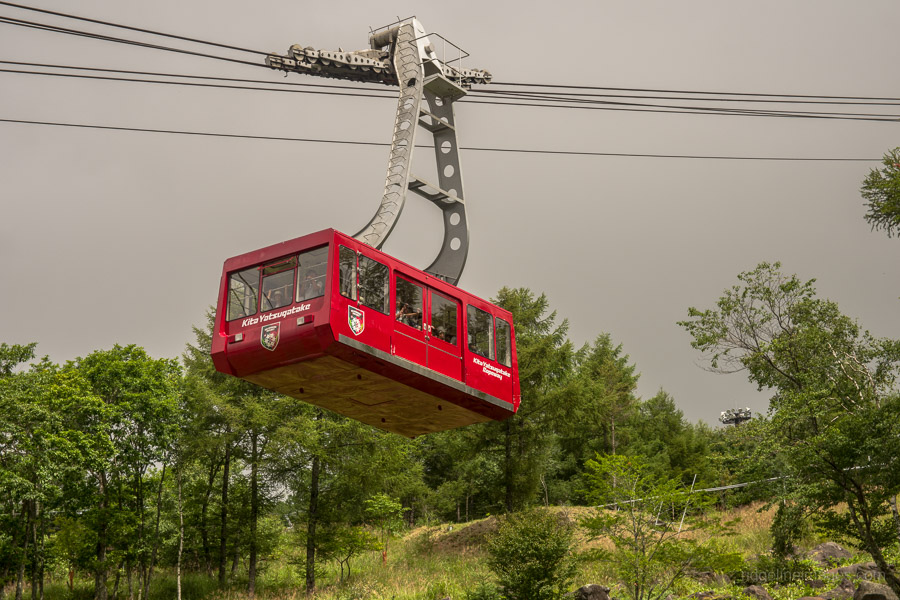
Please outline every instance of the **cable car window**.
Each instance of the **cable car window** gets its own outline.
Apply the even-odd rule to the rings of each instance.
[[[494,356],[493,329],[493,318],[489,313],[470,305],[467,309],[468,346],[469,350],[483,357],[493,360]]]
[[[353,300],[357,299],[356,257],[356,252],[349,248],[340,245],[339,252],[339,280],[340,294]]]
[[[359,261],[359,271],[360,303],[387,315],[389,311],[389,296],[388,291],[389,275],[388,266],[360,254]]]
[[[259,269],[254,267],[239,272],[233,273],[229,276],[227,315],[228,321],[247,317],[256,313],[259,283]]]
[[[457,324],[458,314],[457,303],[436,293],[431,292],[431,316],[432,336],[452,345],[457,345]]]
[[[496,347],[497,361],[506,367],[511,367],[511,328],[508,322],[498,317],[496,320]]]
[[[266,265],[262,267],[262,285],[261,308],[263,312],[289,305],[293,302],[294,292],[295,272],[297,264],[297,257],[289,257],[291,258]]]
[[[423,288],[418,285],[399,277],[396,280],[396,313],[395,317],[397,321],[414,328],[421,330],[422,326]]]
[[[297,297],[298,301],[311,299],[324,295],[328,246],[314,249],[299,254],[299,265],[298,274],[300,278]]]

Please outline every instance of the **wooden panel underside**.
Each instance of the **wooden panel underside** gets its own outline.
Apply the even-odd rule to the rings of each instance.
[[[410,437],[451,429],[490,420],[485,416],[329,355],[243,377],[247,380],[261,386],[321,407],[387,431]]]

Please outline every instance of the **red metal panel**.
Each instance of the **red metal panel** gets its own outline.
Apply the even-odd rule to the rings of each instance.
[[[513,354],[513,368],[502,365],[491,357],[482,356],[471,351],[467,344],[463,344],[463,359],[466,383],[491,395],[513,403],[513,380],[517,378],[515,367],[515,354]],[[511,317],[504,315],[509,313],[489,303],[471,296],[467,303],[489,313],[493,316],[501,316],[511,323]]]
[[[382,351],[389,352],[393,320],[389,314],[384,314],[362,303],[358,299],[354,300],[341,294],[338,286],[339,266],[336,258],[331,264],[331,270],[334,292],[332,296],[332,328],[335,338],[342,334]],[[340,236],[335,246],[334,256],[337,257],[340,247],[344,246],[360,253],[360,255],[375,259],[383,264],[387,264],[383,254],[351,238]],[[362,319],[362,327],[358,324]],[[353,325],[356,318],[357,324]]]
[[[326,282],[325,296],[293,303],[275,310],[261,312],[228,322],[226,318],[228,275],[233,272],[293,255],[305,250],[329,244],[334,238],[334,230],[325,230],[228,259],[225,263],[221,280],[211,352],[216,369],[225,373],[240,376],[292,362],[296,357],[319,352],[331,341],[331,333],[328,327],[330,308],[328,300],[330,280]],[[278,343],[274,350],[267,350],[261,345],[262,329],[268,325],[278,325]]]
[[[392,353],[397,356],[423,366],[427,366],[427,349],[426,344],[420,332],[418,332],[402,325],[397,325],[397,329],[393,332],[392,339]]]

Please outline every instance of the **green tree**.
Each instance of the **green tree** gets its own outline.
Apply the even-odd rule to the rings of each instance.
[[[553,512],[545,508],[533,508],[522,512],[510,514],[500,518],[498,530],[487,542],[488,559],[487,564],[497,578],[502,596],[507,600],[554,600],[562,597],[567,591],[576,570],[576,565],[573,554],[574,540],[574,528],[565,516]]]
[[[291,521],[296,523],[295,529],[305,525],[301,539],[305,546],[306,591],[312,594],[316,585],[316,565],[326,558],[333,548],[329,535],[343,527],[357,525],[366,521],[365,501],[376,494],[390,492],[393,497],[412,501],[421,486],[421,466],[416,461],[414,441],[383,432],[364,424],[315,407],[300,404],[294,419],[276,432],[273,438],[272,463],[267,472],[273,481],[278,481],[290,493],[285,505]]]
[[[30,343],[25,345],[0,343],[0,378],[5,377],[9,377],[17,366],[32,360],[35,356],[36,343]]]
[[[773,498],[770,484],[765,481],[777,477],[785,470],[778,457],[773,457],[766,444],[764,432],[768,426],[764,419],[754,418],[738,427],[732,426],[709,430],[706,435],[709,451],[705,458],[710,470],[708,483],[720,486],[746,482],[761,482],[746,487],[719,493],[719,501],[722,508],[744,505],[755,500],[767,501]]]
[[[403,509],[402,505],[390,496],[384,493],[379,493],[365,500],[365,513],[368,519],[381,534],[382,561],[386,562],[388,542],[390,537],[398,532],[402,526],[402,518]]]
[[[227,581],[227,561],[230,554],[228,544],[231,537],[229,533],[229,494],[232,481],[232,465],[244,432],[240,426],[241,414],[240,402],[243,397],[256,394],[256,387],[246,381],[220,373],[215,369],[210,355],[212,337],[214,333],[215,313],[211,308],[207,313],[206,328],[192,327],[196,343],[187,345],[183,358],[186,369],[186,386],[189,405],[195,409],[192,426],[196,435],[191,451],[191,455],[201,452],[200,460],[206,459],[209,484],[204,494],[200,524],[204,556],[209,566],[213,554],[210,530],[212,526],[205,518],[210,502],[211,488],[214,483],[218,483],[218,534],[217,569],[219,586],[224,587]]]
[[[49,543],[49,552],[68,569],[67,583],[70,593],[73,589],[76,569],[89,567],[94,546],[90,529],[81,521],[73,517],[60,517],[54,521],[55,532]]]
[[[96,421],[102,414],[102,407],[84,379],[77,374],[62,370],[46,358],[30,366],[27,371],[13,372],[16,364],[33,356],[34,346],[1,346],[0,361],[3,365],[0,381],[0,501],[6,510],[0,519],[0,526],[10,533],[11,558],[16,567],[17,597],[21,597],[26,565],[31,574],[32,598],[42,597],[46,556],[45,539],[53,528],[53,513],[70,514],[77,510],[82,493],[85,470],[95,456],[110,452],[103,438],[91,435],[78,425],[85,419]]]
[[[614,344],[609,334],[598,335],[593,344],[582,347],[575,355],[573,375],[565,385],[565,392],[557,396],[552,428],[557,433],[559,446],[558,465],[552,485],[557,491],[551,501],[560,502],[584,502],[582,481],[585,463],[598,453],[618,453],[629,444],[629,424],[638,406],[638,400],[634,394],[639,376],[634,364],[629,364],[629,356],[623,353],[622,346]]]
[[[76,372],[86,380],[91,390],[104,404],[101,422],[83,424],[93,432],[102,431],[107,437],[113,452],[97,457],[90,471],[96,487],[92,496],[98,500],[87,515],[97,535],[95,577],[95,598],[105,600],[107,596],[107,578],[111,567],[124,568],[130,586],[132,572],[137,569],[139,582],[146,589],[149,583],[155,536],[150,533],[148,502],[155,491],[158,498],[162,477],[154,482],[153,465],[165,464],[170,457],[169,450],[177,435],[180,416],[179,397],[182,371],[176,361],[169,359],[152,359],[141,347],[116,345],[111,350],[94,352],[69,364],[67,368]]]
[[[713,551],[710,544],[711,536],[700,533],[714,527],[714,522],[704,519],[704,510],[711,500],[702,494],[691,493],[677,478],[659,476],[642,458],[617,455],[598,456],[587,463],[591,499],[602,505],[580,522],[592,537],[609,537],[616,549],[611,552],[597,551],[600,558],[609,562],[621,581],[628,596],[634,600],[652,600],[666,598],[678,582],[692,569],[710,564]]]
[[[29,479],[26,466],[28,441],[27,427],[20,427],[19,416],[23,400],[27,403],[23,412],[28,413],[27,407],[33,403],[33,396],[27,385],[21,386],[19,377],[13,378],[13,373],[18,366],[34,358],[35,343],[24,345],[8,345],[3,342],[0,346],[0,500],[4,509],[0,513],[0,529],[3,533],[0,560],[4,566],[0,587],[4,586],[9,567],[15,564],[16,580],[16,597],[21,598],[24,582],[28,545],[27,524],[24,519],[27,512],[25,502],[33,486]]]
[[[418,459],[422,465],[424,481],[432,492],[429,503],[439,517],[446,520],[467,521],[493,509],[497,498],[496,483],[501,477],[500,466],[494,455],[479,451],[485,444],[483,427],[472,426],[419,437],[416,441],[418,449]]]
[[[340,582],[344,581],[345,577],[349,577],[351,573],[351,560],[368,551],[380,550],[384,547],[378,540],[376,535],[366,527],[355,525],[334,524],[322,533],[323,544],[319,547],[316,558],[320,562],[325,562],[333,560],[337,561],[340,567]]]
[[[882,160],[883,168],[879,169],[872,169],[865,179],[861,188],[862,197],[866,200],[867,211],[865,218],[874,230],[883,229],[890,238],[895,234],[900,235],[900,148],[895,148],[884,155]]]
[[[564,415],[567,398],[566,385],[571,376],[574,363],[575,351],[567,338],[568,322],[556,323],[556,311],[551,312],[546,294],[537,295],[525,288],[502,288],[493,302],[512,312],[516,331],[516,344],[522,401],[516,415],[504,421],[478,425],[479,444],[474,445],[478,452],[485,453],[497,467],[502,485],[502,495],[494,501],[507,511],[513,511],[533,501],[539,489],[542,475],[547,472],[555,443],[554,439],[555,423]]]
[[[197,436],[190,449],[211,459],[207,466],[208,483],[215,480],[221,467],[219,555],[219,583],[224,586],[226,579],[226,558],[229,553],[228,542],[233,539],[232,556],[238,546],[245,547],[248,560],[248,593],[252,598],[255,594],[261,547],[259,524],[265,514],[273,493],[272,483],[266,476],[269,465],[272,439],[278,429],[293,423],[299,402],[237,378],[217,372],[212,363],[210,352],[215,319],[214,310],[207,313],[206,329],[194,328],[195,344],[189,344],[184,355],[188,376],[189,405],[198,409],[194,430]],[[249,510],[246,536],[229,535],[229,518],[233,463],[237,458],[246,462],[249,473]],[[211,556],[205,513],[201,520],[205,557]],[[211,486],[207,486],[202,511],[207,512]]]
[[[586,394],[588,411],[594,413],[593,418],[584,419],[595,432],[598,428],[605,433],[605,444],[610,454],[616,454],[622,442],[620,433],[617,439],[617,427],[621,428],[634,411],[637,401],[634,395],[639,377],[635,365],[628,363],[629,355],[622,355],[622,344],[614,345],[609,334],[604,333],[597,337],[593,345],[584,349],[577,365],[577,376],[582,379],[583,389]],[[591,457],[585,456],[585,461]]]
[[[660,390],[656,395],[644,401],[639,401],[628,425],[631,439],[625,450],[626,454],[641,456],[658,475],[677,479],[686,485],[696,483],[698,488],[715,480],[714,468],[709,459],[709,443],[712,437],[711,429],[703,425],[694,425],[685,421],[683,413],[676,405],[674,399],[665,390]]]
[[[783,462],[785,483],[793,500],[809,508],[821,527],[849,539],[871,554],[895,593],[900,593],[900,579],[885,557],[884,550],[898,541],[897,515],[890,519],[891,505],[900,489],[900,472],[893,463],[900,452],[900,398],[895,387],[900,359],[900,342],[874,338],[841,312],[834,302],[817,298],[813,283],[780,273],[780,264],[762,263],[753,271],[738,275],[740,283],[725,291],[713,310],[689,309],[690,319],[680,323],[695,338],[691,345],[707,354],[712,368],[727,372],[743,370],[760,388],[773,390],[767,424],[761,429],[771,458]]]

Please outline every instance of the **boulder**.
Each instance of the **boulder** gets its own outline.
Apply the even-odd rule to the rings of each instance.
[[[816,546],[809,551],[807,555],[808,558],[817,562],[825,567],[833,567],[841,562],[852,558],[852,553],[834,542],[826,542]]]
[[[728,575],[722,573],[718,573],[710,571],[706,571],[702,572],[697,572],[692,575],[692,578],[703,584],[723,586],[731,585],[732,581]]]
[[[824,600],[845,600],[853,597],[855,590],[854,584],[846,578],[843,578],[838,586],[831,590],[822,594],[821,595]]]
[[[765,589],[760,586],[756,585],[752,585],[747,587],[743,590],[744,594],[756,600],[772,600],[771,596],[768,593]]]
[[[841,576],[845,577],[850,576],[866,580],[873,580],[882,578],[882,574],[875,562],[866,562],[837,568],[829,569],[826,573],[837,576]]]
[[[862,581],[853,596],[853,600],[898,600],[898,596],[887,586],[869,581]]]
[[[610,600],[609,595],[610,588],[596,584],[588,584],[576,590],[573,595],[575,600]]]

